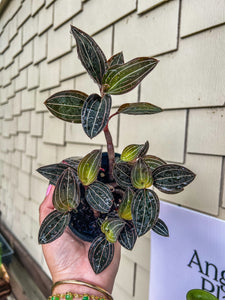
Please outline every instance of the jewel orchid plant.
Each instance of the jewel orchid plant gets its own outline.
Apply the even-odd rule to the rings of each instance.
[[[58,118],[64,121],[74,123],[81,123],[84,131],[90,139],[94,138],[103,130],[107,145],[107,152],[103,153],[98,149],[88,153],[84,158],[74,157],[67,158],[59,163],[42,167],[36,170],[47,178],[55,187],[53,198],[53,203],[55,210],[46,217],[41,225],[39,233],[39,243],[43,244],[52,242],[61,236],[67,226],[82,239],[91,242],[88,257],[95,274],[101,273],[111,262],[114,254],[114,245],[117,241],[127,249],[132,250],[137,238],[142,236],[151,229],[158,234],[165,236],[169,235],[167,226],[159,217],[160,201],[152,187],[156,188],[162,192],[173,194],[181,192],[195,177],[194,173],[182,166],[173,164],[168,164],[159,157],[147,154],[149,147],[148,141],[142,144],[133,144],[126,146],[121,155],[115,154],[113,142],[109,129],[109,121],[115,116],[120,114],[139,115],[149,115],[161,112],[161,108],[147,102],[130,103],[122,104],[114,114],[110,115],[112,104],[112,95],[121,95],[132,90],[154,69],[158,62],[155,58],[147,57],[138,57],[125,63],[122,52],[115,54],[108,61],[103,52],[91,36],[71,25],[71,30],[76,42],[79,59],[90,76],[99,87],[100,93],[88,95],[78,90],[69,90],[58,92],[48,98],[45,103],[49,111]]]

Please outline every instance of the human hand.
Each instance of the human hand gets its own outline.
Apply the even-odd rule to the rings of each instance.
[[[120,245],[117,241],[115,245],[115,252],[113,260],[109,266],[104,271],[97,275],[93,271],[88,259],[88,253],[91,243],[82,241],[73,233],[72,233],[68,227],[63,234],[57,239],[51,243],[42,245],[43,252],[54,283],[58,281],[70,279],[80,280],[86,282],[99,286],[111,293],[116,275],[118,270],[120,258]],[[41,224],[46,216],[54,210],[54,207],[52,203],[52,198],[55,187],[50,184],[45,198],[40,207],[39,215],[40,223]],[[71,286],[60,286],[56,287],[58,293],[63,293],[67,291],[75,292],[79,293],[83,292],[88,293],[86,288],[77,286],[72,288],[74,291],[71,290]],[[90,293],[94,294],[92,289]]]

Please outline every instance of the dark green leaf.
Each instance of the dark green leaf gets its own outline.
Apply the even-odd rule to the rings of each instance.
[[[111,243],[115,243],[117,240],[119,236],[121,231],[125,225],[125,221],[119,218],[110,218],[105,220],[104,220],[102,224],[101,225],[101,230],[105,235],[107,240]]]
[[[185,186],[186,186],[194,180],[195,176],[193,172],[186,168],[182,166],[173,164],[167,164],[157,167],[153,172],[154,186],[162,192],[167,193],[177,193],[182,191]]]
[[[112,244],[106,240],[105,236],[97,236],[93,241],[89,249],[88,255],[89,261],[95,273],[98,274],[102,272],[103,270],[107,268],[112,261],[114,256],[114,244]]]
[[[131,173],[132,165],[129,164],[125,162],[119,162],[114,165],[113,171],[113,175],[116,182],[116,183],[122,187],[132,187],[131,178]]]
[[[80,162],[78,166],[78,176],[80,180],[83,184],[85,186],[87,186],[94,182],[96,180],[101,164],[102,153],[101,150],[93,150],[93,151],[86,155]]]
[[[38,241],[41,244],[46,244],[51,242],[55,240],[62,235],[65,229],[69,223],[70,221],[70,214],[61,213],[56,210],[55,210],[49,214],[43,221],[40,228],[39,232]]]
[[[77,123],[81,123],[81,113],[83,105],[88,95],[82,92],[74,90],[66,90],[68,91],[64,91],[58,92],[48,98],[45,102],[46,107],[47,107],[52,114],[58,118],[68,122]]]
[[[104,92],[116,95],[123,94],[128,92],[137,86],[150,71],[154,69],[158,62],[156,59],[147,57],[140,57],[132,60],[122,65],[118,65],[110,67],[106,72],[103,78]]]
[[[132,161],[139,157],[140,156],[144,155],[148,150],[149,146],[149,143],[147,142],[144,144],[133,144],[126,146],[122,152],[120,159],[127,162]]]
[[[56,185],[57,181],[62,173],[68,168],[68,166],[62,163],[58,163],[60,164],[54,164],[41,167],[37,169],[37,173],[38,172],[49,180],[50,180],[51,184]]]
[[[84,104],[81,117],[82,123],[83,128],[88,137],[92,138],[98,135],[103,129],[106,125],[108,121],[110,113],[111,107],[111,97],[110,95],[106,95],[102,98],[97,94],[91,94],[87,99]]]
[[[115,65],[119,65],[124,64],[124,59],[123,52],[120,52],[114,55],[107,61],[108,65],[108,67],[111,67]]]
[[[73,168],[75,169],[73,170],[77,170],[79,164],[82,158],[80,157],[71,157],[64,159],[62,162],[62,163],[67,165]]]
[[[80,202],[80,192],[79,183],[78,183],[74,169],[67,167],[67,169],[62,173],[57,182],[53,195],[53,204],[56,209],[61,212],[66,212],[77,208]]]
[[[155,224],[158,218],[159,212],[159,206],[160,206],[158,197],[154,191],[146,189],[142,189],[142,190],[137,191],[134,196],[132,203],[132,217],[137,233],[139,237],[143,235],[152,228]]]
[[[117,112],[120,113],[134,115],[140,115],[153,114],[157,113],[162,112],[162,109],[150,103],[144,102],[139,102],[137,103],[126,103],[120,106]]]
[[[110,209],[113,203],[113,195],[112,193],[106,184],[105,184],[101,182],[97,181],[88,186],[88,188],[86,192],[86,199],[90,206],[96,210],[102,213],[107,213]]]
[[[132,169],[131,174],[131,179],[132,183],[135,188],[140,189],[149,188],[153,183],[153,179],[152,174],[150,169],[143,159],[141,157],[135,164]]]
[[[217,300],[219,299],[215,297],[215,296],[208,292],[204,290],[197,289],[193,289],[191,290],[187,293],[186,298],[188,300]]]
[[[156,223],[153,227],[152,230],[156,233],[163,236],[168,237],[169,235],[168,227],[167,226],[164,221],[159,218],[158,219]]]
[[[96,83],[100,86],[102,82],[102,78],[104,73],[107,68],[107,61],[105,56],[103,52],[94,40],[94,39],[89,36],[89,35],[77,28],[71,25],[71,30],[74,37],[76,41],[77,47],[78,56],[81,61],[81,62],[86,70]]]
[[[149,166],[152,172],[158,167],[162,165],[166,165],[166,162],[161,159],[158,157],[152,155],[148,155],[144,157],[143,158],[148,166]]]
[[[126,222],[126,223],[121,232],[118,239],[119,243],[125,248],[129,250],[132,250],[135,244],[137,238],[137,234],[134,225],[133,226],[132,222]]]
[[[118,214],[120,218],[127,220],[132,220],[131,207],[131,205],[133,197],[133,191],[129,188],[127,188],[123,196],[123,198],[118,210]]]

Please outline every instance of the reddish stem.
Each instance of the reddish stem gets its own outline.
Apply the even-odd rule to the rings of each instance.
[[[107,144],[107,148],[109,164],[109,180],[112,181],[113,181],[113,167],[115,160],[115,155],[113,143],[111,134],[108,128],[108,124],[107,124],[104,129],[104,132]]]

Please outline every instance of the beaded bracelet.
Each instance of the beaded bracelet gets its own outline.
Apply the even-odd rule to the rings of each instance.
[[[62,299],[71,300],[75,298],[81,298],[83,300],[106,300],[108,299],[92,295],[84,294],[80,294],[68,292],[65,294],[58,294],[50,296],[49,296],[48,300],[58,300]]]

